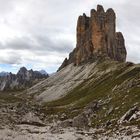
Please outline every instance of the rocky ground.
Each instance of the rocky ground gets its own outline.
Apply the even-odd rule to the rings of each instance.
[[[45,126],[41,127],[33,125],[17,125],[12,128],[8,127],[8,126],[0,129],[0,140],[92,140],[96,139],[101,140],[119,140],[117,139],[124,140],[139,140],[140,138],[140,131],[138,128],[134,127],[121,127],[120,130],[122,131],[117,130],[110,134],[110,130],[106,131],[103,129],[92,129],[92,128],[88,130],[83,129],[79,129],[71,127],[67,128],[55,127],[53,127],[53,124],[52,124]]]
[[[40,127],[28,125],[18,125],[13,130],[6,128],[8,129],[2,129],[0,132],[0,139],[17,140],[49,140],[57,140],[61,139],[66,140],[80,140],[82,139],[87,140],[91,140],[95,137],[94,136],[93,132],[90,131],[86,132],[81,130],[77,130],[73,128],[61,129],[51,129],[52,125],[43,127]]]
[[[42,106],[38,104],[34,103],[34,101],[25,99],[19,100],[21,98],[15,99],[18,101],[10,102],[3,102],[5,101],[1,99],[0,108],[0,140],[60,140],[92,140],[96,139],[105,140],[110,139],[108,140],[120,139],[129,140],[133,139],[136,140],[140,139],[140,132],[139,125],[135,125],[121,124],[126,121],[130,122],[131,119],[139,119],[139,108],[135,106],[129,110],[118,120],[118,124],[114,127],[109,127],[103,126],[96,128],[90,126],[90,118],[95,115],[97,110],[98,110],[101,105],[101,103],[97,102],[92,102],[86,106],[80,114],[72,119],[66,119],[63,121],[64,117],[65,119],[65,113],[61,114],[60,118],[57,118],[60,116],[54,115],[49,115],[45,114]]]

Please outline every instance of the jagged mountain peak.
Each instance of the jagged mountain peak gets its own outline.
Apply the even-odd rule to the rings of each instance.
[[[38,71],[42,74],[47,75],[49,74],[44,70],[43,70]]]
[[[20,90],[25,89],[30,87],[34,84],[35,84],[41,80],[41,79],[48,78],[49,75],[47,75],[43,74],[38,71],[29,70],[28,71],[26,67],[21,67],[17,73],[18,74],[12,74],[11,72],[7,75],[4,76],[0,78],[0,91],[15,90]]]
[[[21,67],[19,71],[27,71],[27,68],[25,67]]]
[[[98,5],[97,6],[97,10],[93,9],[92,8],[90,17],[86,16],[86,14],[84,14],[78,18],[77,25],[77,42],[76,47],[69,55],[69,59],[66,58],[58,70],[60,70],[66,66],[72,63],[74,63],[74,65],[79,65],[86,62],[99,60],[97,59],[101,57],[105,58],[109,58],[113,60],[121,62],[125,62],[126,60],[126,56],[127,54],[125,46],[125,41],[122,33],[120,32],[116,32],[116,15],[113,9],[109,8],[106,12],[103,7],[104,6]]]
[[[21,75],[19,74],[24,74],[28,71],[26,67],[21,67],[17,73],[17,74]]]

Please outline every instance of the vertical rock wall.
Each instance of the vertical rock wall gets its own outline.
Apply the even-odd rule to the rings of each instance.
[[[126,51],[124,38],[121,32],[116,32],[116,15],[112,8],[109,9],[105,12],[103,7],[101,5],[97,5],[97,10],[93,9],[91,11],[90,17],[88,17],[84,14],[78,18],[77,27],[77,43],[76,47],[73,51],[69,56],[69,59],[65,59],[65,60],[59,69],[59,70],[71,63],[73,63],[76,65],[78,65],[82,63],[87,62],[91,60],[97,61],[95,60],[100,56],[108,57],[113,60],[122,62],[126,61],[126,56],[127,52]]]

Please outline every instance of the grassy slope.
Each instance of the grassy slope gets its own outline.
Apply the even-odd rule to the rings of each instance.
[[[48,103],[44,104],[47,109],[47,113],[53,114],[66,112],[64,113],[66,113],[68,117],[72,117],[78,114],[83,108],[85,106],[89,103],[93,101],[97,101],[101,100],[104,101],[110,99],[112,99],[111,100],[98,110],[97,115],[98,113],[97,118],[94,118],[93,123],[93,125],[101,125],[99,124],[104,123],[108,120],[113,119],[119,120],[118,119],[137,102],[140,107],[139,100],[140,102],[140,87],[137,86],[139,85],[133,85],[128,88],[127,89],[124,85],[121,89],[115,91],[113,90],[116,85],[121,85],[124,81],[128,81],[134,79],[139,79],[140,77],[140,66],[136,66],[125,64],[121,64],[114,62],[103,62],[99,64],[98,64],[97,68],[99,73],[104,73],[102,72],[107,71],[112,67],[116,67],[115,69],[105,73],[100,76],[94,75],[88,79],[84,81],[84,82],[74,89],[66,96],[58,100]],[[108,111],[113,106],[113,110],[110,115],[106,115]]]
[[[128,86],[129,81],[136,79],[137,81],[140,81],[140,66],[139,65],[135,65],[135,66],[122,63],[112,62],[108,61],[104,61],[106,62],[99,63],[96,68],[97,71],[98,69],[98,73],[92,75],[82,83],[71,91],[69,94],[62,98],[58,100],[44,104],[43,111],[44,113],[44,111],[48,114],[58,114],[66,113],[68,118],[72,118],[82,112],[83,107],[84,107],[89,103],[93,101],[103,101],[103,102],[108,100],[109,102],[105,104],[99,109],[97,113],[97,117],[93,119],[93,126],[97,125],[97,126],[102,124],[106,122],[108,120],[116,119],[117,120],[128,110],[137,102],[139,107],[140,105],[140,82],[139,82],[135,85],[132,85]],[[24,99],[28,99],[27,98],[26,94],[25,96],[21,95],[19,91],[19,94],[15,93],[1,93],[0,96],[0,104],[7,103],[24,102]],[[126,81],[124,85],[117,90],[113,90],[115,86],[123,85],[124,81]],[[111,114],[107,115],[107,113],[110,108],[114,108]],[[95,72],[95,69],[91,70]]]
[[[17,96],[15,96],[19,94],[19,92],[0,92],[0,104],[7,103],[13,103],[22,101],[22,98]]]
[[[26,103],[24,102],[33,101],[34,102],[32,97],[27,95],[27,94],[24,93],[24,91],[19,91],[13,90],[15,91],[10,91],[0,92],[0,105],[7,104],[24,103],[22,104]]]

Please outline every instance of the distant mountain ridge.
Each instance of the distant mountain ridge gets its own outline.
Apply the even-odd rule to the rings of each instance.
[[[43,70],[38,71],[42,74],[47,75],[49,74],[44,70]]]
[[[3,77],[9,75],[9,72],[2,71],[1,73],[0,71],[0,77]]]
[[[41,80],[42,79],[48,78],[49,76],[46,72],[45,74],[45,70],[44,73],[42,73],[38,71],[28,70],[24,67],[23,67],[16,73],[18,74],[6,73],[7,72],[2,73],[2,76],[0,78],[0,90],[3,91],[16,90],[20,90],[25,89],[30,87],[34,84]]]

